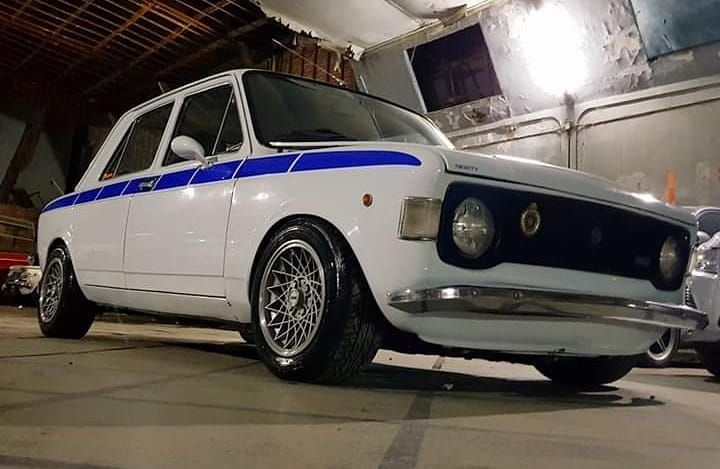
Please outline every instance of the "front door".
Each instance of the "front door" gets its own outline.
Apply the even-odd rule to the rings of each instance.
[[[171,137],[182,135],[192,137],[203,145],[207,156],[218,159],[210,167],[200,168],[198,162],[182,160],[167,147],[158,175],[139,178],[131,183],[130,191],[134,194],[130,202],[126,232],[124,269],[126,285],[129,290],[220,298],[225,297],[223,277],[227,226],[234,185],[234,175],[249,147],[244,141],[236,89],[231,77],[204,84],[185,93],[181,108]]]

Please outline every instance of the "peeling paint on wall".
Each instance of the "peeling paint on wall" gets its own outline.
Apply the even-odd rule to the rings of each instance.
[[[507,118],[511,116],[509,106],[504,96],[496,96],[488,98],[434,112],[428,114],[444,132],[450,132],[464,129],[496,121]]]
[[[564,98],[547,92],[532,79],[531,66],[523,50],[522,32],[531,17],[544,8],[550,7],[567,13],[581,32],[582,40],[580,50],[587,64],[585,81],[571,93],[576,103],[646,89],[651,87],[720,73],[720,44],[712,44],[693,49],[687,53],[673,54],[652,61],[648,60],[630,0],[505,0],[497,3],[448,27],[436,28],[405,37],[395,43],[368,53],[356,66],[368,84],[369,92],[402,102],[423,111],[422,100],[411,72],[401,57],[406,49],[474,24],[481,24],[503,94],[502,102],[505,107],[499,112],[483,112],[484,103],[468,103],[491,120],[539,111],[561,105]],[[447,115],[436,117],[444,129],[462,128],[471,121],[456,108],[447,109]],[[391,64],[390,69],[380,64]]]

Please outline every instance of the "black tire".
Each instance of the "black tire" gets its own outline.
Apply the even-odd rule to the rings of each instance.
[[[706,369],[716,377],[720,377],[720,343],[709,343],[707,344],[700,344],[696,346],[696,351],[701,362]]]
[[[372,361],[379,347],[379,336],[374,319],[377,308],[370,294],[355,257],[343,238],[330,226],[325,223],[309,219],[297,219],[279,228],[266,245],[260,254],[251,288],[252,318],[255,340],[260,358],[273,374],[283,379],[332,384],[342,383],[357,375]],[[263,331],[260,321],[261,284],[267,268],[275,253],[282,251],[282,247],[297,241],[308,244],[315,252],[322,267],[319,271],[324,278],[325,294],[320,317],[315,334],[302,351],[289,358],[280,354],[273,349]],[[270,328],[265,327],[267,335]]]
[[[640,360],[641,356],[622,356],[620,357],[595,357],[591,358],[577,357],[561,357],[544,359],[535,363],[536,369],[546,377],[559,384],[576,387],[595,386],[608,384],[618,380],[627,375]]]
[[[658,341],[652,345],[648,351],[643,357],[640,363],[643,366],[653,368],[664,368],[669,366],[675,357],[679,349],[681,341],[681,333],[680,329],[668,329]]]
[[[85,298],[77,283],[69,252],[65,246],[61,246],[54,249],[49,255],[40,288],[40,301],[38,307],[38,319],[41,331],[47,337],[55,338],[78,339],[84,337],[91,326],[97,312],[97,306]],[[52,276],[44,274],[59,265],[62,273],[58,276],[62,279],[61,286],[53,288],[50,284]],[[54,313],[50,314],[48,307],[51,290],[58,293],[58,300]]]
[[[255,337],[253,328],[251,324],[241,324],[238,329],[238,332],[241,337],[246,343],[251,345],[255,345]]]

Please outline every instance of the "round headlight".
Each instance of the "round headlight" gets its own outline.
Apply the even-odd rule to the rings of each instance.
[[[466,256],[470,258],[475,259],[484,254],[490,247],[493,241],[495,234],[494,221],[491,213],[484,203],[477,199],[473,198],[468,198],[459,204],[454,213],[452,229],[453,239],[459,250]]]
[[[671,236],[666,239],[661,248],[659,258],[659,270],[664,281],[671,281],[677,279],[680,274],[683,267],[681,264],[680,244],[677,239]]]

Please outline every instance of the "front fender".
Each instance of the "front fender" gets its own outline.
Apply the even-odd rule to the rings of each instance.
[[[286,218],[299,215],[307,215],[321,218],[334,226],[345,238],[357,258],[372,291],[379,303],[396,281],[389,279],[394,269],[388,269],[389,264],[403,263],[404,281],[420,286],[425,285],[424,279],[429,256],[436,256],[433,243],[398,240],[397,233],[402,200],[406,196],[441,197],[445,190],[444,169],[441,159],[429,149],[422,157],[422,165],[417,167],[396,166],[335,169],[274,175],[238,180],[235,185],[229,223],[225,267],[226,293],[237,321],[250,322],[249,286],[252,266],[263,240],[273,227]],[[366,208],[362,202],[364,193],[373,195],[373,204]],[[415,272],[415,278],[408,278],[407,272]]]

